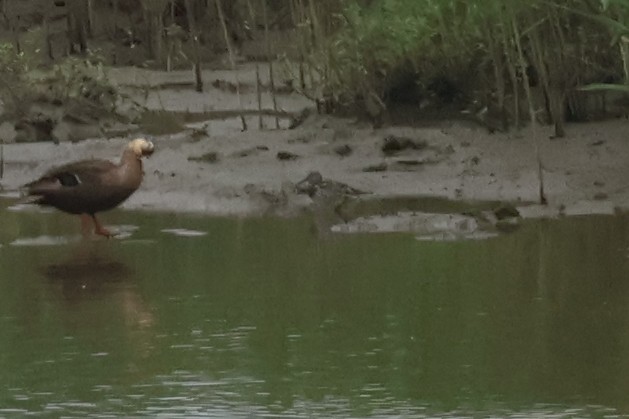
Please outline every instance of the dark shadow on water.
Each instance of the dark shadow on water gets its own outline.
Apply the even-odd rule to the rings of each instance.
[[[97,255],[93,255],[89,258],[85,259],[70,260],[59,264],[54,263],[49,265],[45,268],[44,275],[50,279],[68,281],[89,281],[100,280],[119,281],[131,275],[133,271],[121,261],[103,259],[103,258]]]
[[[110,287],[112,283],[119,283],[132,277],[133,271],[123,262],[96,253],[92,253],[86,256],[73,257],[63,262],[50,264],[42,268],[44,276],[52,281],[60,283],[64,298],[70,300],[82,298],[86,294],[97,294],[105,292]]]
[[[153,314],[151,310],[145,303],[139,292],[136,281],[137,272],[124,259],[124,255],[115,252],[111,242],[100,240],[84,240],[68,248],[67,257],[59,262],[48,263],[38,268],[43,277],[47,279],[53,293],[58,295],[57,300],[64,303],[70,316],[73,316],[74,310],[87,304],[109,304],[120,307],[118,312],[127,324],[135,325],[143,329],[153,324]]]
[[[145,300],[137,283],[137,272],[125,259],[125,255],[117,253],[115,242],[104,240],[84,240],[72,246],[66,247],[66,259],[39,267],[40,274],[47,280],[50,293],[59,309],[59,317],[68,333],[90,341],[112,338],[128,348],[130,357],[134,361],[150,356],[152,345],[152,328],[155,322],[155,315],[151,307]],[[112,324],[118,324],[118,328],[112,328]]]

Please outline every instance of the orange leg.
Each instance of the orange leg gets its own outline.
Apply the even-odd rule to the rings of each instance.
[[[114,236],[115,235],[102,226],[98,220],[95,215],[91,215],[91,217],[94,223],[95,228],[94,232],[99,235],[106,236],[104,237],[110,238]]]
[[[81,214],[81,221],[82,225],[81,229],[83,237],[88,238],[92,232],[91,228],[93,223],[94,229],[94,234],[101,235],[110,238],[114,236],[111,232],[102,226],[98,220],[95,215]]]

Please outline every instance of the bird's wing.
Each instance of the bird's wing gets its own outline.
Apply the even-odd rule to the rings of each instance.
[[[47,172],[40,178],[24,186],[29,195],[44,195],[51,192],[69,188],[73,188],[82,185],[97,185],[101,183],[102,177],[116,167],[112,162],[105,160],[83,160],[54,168]]]

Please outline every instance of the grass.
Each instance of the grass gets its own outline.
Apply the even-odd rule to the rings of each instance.
[[[629,5],[628,1],[540,0],[525,2],[513,0],[390,0],[322,2],[319,8],[304,0],[295,2],[300,13],[294,13],[295,24],[302,32],[302,50],[310,84],[307,93],[314,97],[335,101],[336,108],[349,106],[368,107],[373,98],[386,107],[401,101],[442,106],[455,102],[465,106],[487,107],[493,109],[507,125],[517,126],[532,116],[554,123],[556,136],[564,136],[563,122],[568,118],[579,118],[577,102],[583,98],[581,87],[610,80],[625,86],[629,69],[629,30],[622,22],[629,22]],[[329,9],[340,9],[339,13],[329,13]]]

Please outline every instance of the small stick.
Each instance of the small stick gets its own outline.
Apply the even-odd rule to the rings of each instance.
[[[260,76],[260,68],[259,63],[256,59],[255,67],[256,77],[256,90],[257,100],[259,115],[258,119],[259,125],[259,129],[262,130],[264,129],[264,123],[262,111],[262,88]],[[249,0],[247,0],[247,5],[251,22],[254,27],[256,22],[254,10]]]
[[[269,75],[270,91],[272,99],[273,106],[273,110],[277,112],[277,101],[275,91],[274,75],[273,66],[273,59],[271,56],[271,51],[269,37],[269,29],[267,13],[267,9],[266,0],[262,0],[263,6],[263,17],[265,29],[265,45],[267,58],[269,66]],[[279,118],[276,117],[275,120],[276,129],[280,129]]]
[[[536,116],[532,94],[530,88],[530,83],[528,75],[526,71],[526,61],[524,55],[523,48],[520,39],[520,34],[517,23],[513,15],[511,18],[513,38],[517,52],[523,79],[522,81],[527,98],[531,123],[532,134],[534,141],[535,156],[537,163],[537,170],[539,185],[539,202],[543,205],[547,205],[547,200],[544,188],[543,166],[537,131],[537,125]]]
[[[264,123],[262,113],[262,89],[260,75],[260,70],[259,65],[256,61],[256,89],[258,108],[259,113],[260,111],[259,118],[259,128],[260,130],[264,129]]]
[[[3,177],[4,171],[4,149],[3,151],[4,143],[4,138],[0,139],[0,179],[4,178]]]
[[[219,17],[222,27],[230,61],[230,64],[235,76],[236,82],[236,93],[238,98],[240,110],[241,112],[240,116],[243,128],[243,131],[247,131],[247,124],[244,115],[244,108],[242,98],[240,92],[240,84],[238,74],[236,71],[236,67],[228,31],[221,4],[221,0],[216,0],[216,4]]]
[[[200,93],[203,92],[203,85],[201,64],[200,51],[200,33],[198,29],[197,22],[194,15],[193,2],[192,0],[186,0],[185,2],[189,31],[192,38],[194,51],[194,57],[193,70],[195,78],[195,91]]]

